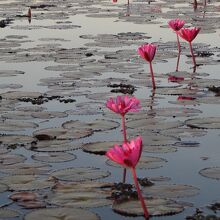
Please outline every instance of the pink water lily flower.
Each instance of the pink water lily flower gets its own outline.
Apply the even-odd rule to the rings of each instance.
[[[128,112],[135,112],[139,111],[140,107],[140,102],[137,98],[133,97],[131,97],[124,95],[126,96],[117,96],[116,99],[110,98],[107,101],[106,106],[111,110],[116,113],[121,114],[122,116],[126,114]]]
[[[170,20],[168,23],[169,26],[175,31],[177,39],[178,53],[177,63],[176,67],[176,71],[178,71],[180,58],[181,48],[179,40],[178,31],[184,26],[185,22],[184,20],[181,20],[177,18],[177,19]]]
[[[149,62],[150,66],[150,70],[152,81],[152,85],[154,91],[156,88],[156,86],[154,76],[152,64],[152,59],[153,61],[156,51],[156,46],[153,44],[147,44],[140,46],[137,51],[138,51],[139,55],[148,62]]]
[[[193,27],[195,28],[182,28],[178,33],[180,37],[189,42],[191,42],[195,39],[199,32],[200,32],[201,28]]]
[[[142,139],[140,136],[135,139],[132,139],[129,144],[129,142],[123,143],[122,146],[117,145],[117,144],[112,148],[107,151],[106,156],[113,161],[121,165],[126,167],[135,168],[140,158],[142,151]]]
[[[177,19],[170,20],[168,23],[168,24],[175,32],[178,31],[184,26],[185,22],[184,20],[181,20],[177,18]]]
[[[111,160],[123,166],[127,167],[131,169],[135,185],[138,193],[138,197],[141,203],[142,208],[144,213],[145,219],[149,219],[149,215],[143,196],[142,196],[140,188],[138,182],[135,168],[141,156],[142,150],[142,139],[139,135],[136,139],[133,139],[129,142],[124,143],[120,146],[116,144],[113,148],[111,148],[106,152],[106,156]]]
[[[138,48],[138,52],[140,56],[144,59],[149,62],[153,62],[152,61],[154,58],[156,51],[156,46],[153,44],[146,44],[144,45],[143,45]]]
[[[193,27],[195,28],[182,28],[178,33],[179,36],[185,40],[189,42],[190,48],[190,50],[194,66],[194,73],[196,69],[196,63],[194,53],[193,54],[192,42],[196,37],[200,31],[201,28]]]

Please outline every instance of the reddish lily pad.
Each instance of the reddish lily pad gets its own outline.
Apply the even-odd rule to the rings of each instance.
[[[210,168],[206,168],[199,171],[200,175],[204,176],[205,177],[213,179],[220,180],[220,167],[208,167]]]
[[[16,192],[18,193],[14,193],[8,197],[10,198],[10,199],[14,201],[32,201],[36,199],[37,199],[38,195],[34,192]]]
[[[25,215],[24,220],[37,220],[41,219],[46,220],[60,220],[67,219],[76,220],[81,219],[96,220],[100,220],[99,216],[90,211],[84,209],[70,208],[47,208],[43,209],[39,209],[31,212]]]
[[[182,212],[185,208],[181,205],[172,200],[160,198],[147,198],[146,197],[145,202],[147,205],[150,217],[151,216],[156,216],[173,215]],[[114,211],[120,214],[128,216],[143,216],[144,214],[139,200],[137,199],[132,199],[130,200],[119,203],[120,202],[114,202],[112,207],[113,211]]]
[[[55,171],[50,175],[60,180],[67,181],[79,182],[83,181],[94,180],[102,178],[104,178],[110,175],[110,172],[106,171],[102,171],[98,168],[86,167],[78,167],[74,168],[69,168]]]

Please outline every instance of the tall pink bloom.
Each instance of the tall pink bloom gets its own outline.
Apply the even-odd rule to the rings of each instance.
[[[192,56],[194,67],[194,71],[196,67],[196,64],[195,57],[193,53],[192,42],[196,37],[198,34],[201,28],[193,27],[195,28],[182,28],[178,33],[180,37],[189,42],[191,54]]]
[[[126,114],[128,112],[137,112],[140,108],[140,101],[134,97],[130,97],[125,95],[126,96],[117,96],[116,99],[110,98],[107,101],[106,106],[111,110],[116,113],[121,114],[122,116]]]
[[[179,64],[181,49],[179,40],[178,31],[184,26],[185,22],[184,20],[176,19],[172,19],[174,20],[170,20],[168,23],[168,24],[170,27],[171,28],[176,32],[177,41],[178,49],[178,56],[176,68],[176,72],[177,70],[178,72]]]
[[[140,103],[140,101],[134,97],[124,96],[117,96],[116,99],[110,98],[107,100],[106,107],[107,107],[114,112],[121,115],[122,117],[122,128],[123,132],[124,142],[125,144],[127,141],[126,129],[125,122],[125,114],[129,112],[137,112],[141,108]],[[123,178],[123,183],[125,182],[126,176],[126,168],[124,169]]]
[[[154,76],[152,65],[152,61],[154,58],[156,51],[156,46],[153,44],[146,44],[141,46],[140,46],[137,51],[138,51],[139,55],[148,62],[149,62],[150,66],[150,70],[152,79],[152,85],[154,91],[156,88]]]
[[[184,20],[181,20],[177,18],[177,19],[170,20],[168,23],[168,24],[170,27],[171,28],[176,32],[177,31],[178,31],[184,26],[185,22]]]
[[[134,168],[135,168],[141,156],[142,150],[142,139],[140,136],[135,139],[132,139],[129,144],[129,142],[123,143],[122,146],[117,145],[117,144],[112,148],[107,151],[106,156],[113,161],[125,167]]]
[[[140,190],[139,184],[138,184],[136,172],[135,168],[141,156],[142,150],[142,139],[140,136],[135,139],[133,139],[129,142],[123,143],[122,146],[114,145],[114,147],[109,149],[106,153],[106,156],[111,160],[121,165],[126,167],[131,168],[134,180],[135,185],[137,189],[138,195],[138,197],[141,203],[144,213],[145,218],[147,219],[149,218],[149,214],[145,204],[145,202]]]

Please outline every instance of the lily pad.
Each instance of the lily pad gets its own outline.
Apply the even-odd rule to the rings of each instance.
[[[18,144],[23,145],[28,144],[36,140],[34,139],[36,138],[30,137],[32,136],[20,135],[3,135],[5,136],[0,136],[0,142],[5,145],[16,145],[14,144],[20,145]]]
[[[29,191],[41,189],[48,188],[52,186],[53,184],[53,182],[45,180],[46,179],[37,179],[37,177],[33,175],[14,175],[10,176],[6,176],[2,178],[1,177],[0,183],[7,184],[10,190],[19,191]]]
[[[185,208],[181,205],[172,200],[160,198],[147,198],[146,197],[145,202],[147,205],[150,217],[151,216],[157,216],[172,215],[177,214],[183,211]],[[136,199],[132,199],[124,202],[118,203],[120,202],[114,202],[112,208],[114,212],[127,216],[142,216],[144,215],[143,210],[141,206],[140,201]]]
[[[139,130],[153,130],[157,131],[169,129],[174,128],[180,127],[184,124],[180,121],[164,121],[156,119],[152,118],[154,119],[140,119],[136,120],[128,121],[126,125],[127,125],[127,127]]]
[[[18,211],[6,208],[0,208],[0,214],[1,218],[5,219],[14,218],[21,216],[21,212],[20,214]]]
[[[27,122],[11,120],[6,120],[4,121],[0,121],[0,131],[24,131],[25,129],[29,129],[38,127],[38,124],[31,122]]]
[[[3,166],[1,165],[5,166],[22,162],[26,160],[26,157],[22,156],[24,155],[12,154],[4,154],[0,155],[0,165]]]
[[[68,168],[60,170],[55,171],[50,175],[60,180],[67,181],[79,182],[83,181],[94,180],[102,178],[104,178],[110,175],[110,172],[106,171],[102,171],[98,168],[86,167],[78,167],[74,168]]]
[[[89,136],[90,135],[93,133],[92,129],[76,127],[74,129],[70,130],[62,128],[48,128],[40,130],[34,132],[33,135],[38,139],[43,136],[48,138],[45,140],[56,140],[54,139],[61,140],[70,140],[77,139]]]
[[[40,141],[35,143],[30,146],[26,146],[26,148],[34,151],[41,152],[62,152],[79,149],[81,146],[81,144],[75,144],[69,143],[72,141],[64,140],[47,140],[43,141]]]
[[[95,120],[91,122],[87,122],[75,121],[68,121],[62,124],[63,128],[67,129],[69,130],[77,128],[75,127],[82,129],[91,129],[95,131],[104,131],[114,129],[118,127],[119,125],[119,123],[114,121],[98,119]]]
[[[193,186],[180,184],[171,184],[167,185],[154,185],[150,187],[147,187],[143,188],[143,192],[145,196],[159,197],[164,198],[176,198],[189,197],[197,195],[199,193],[199,189]]]
[[[2,193],[8,190],[8,186],[4,184],[0,183],[0,193]]]
[[[145,145],[143,146],[143,150],[144,152],[155,153],[169,153],[176,152],[177,150],[177,148],[173,146],[149,146],[151,145],[147,146]]]
[[[18,164],[6,165],[0,165],[1,172],[13,175],[36,175],[48,173],[51,169],[51,167],[47,164],[31,163],[16,163]]]
[[[67,219],[76,220],[81,219],[96,220],[100,220],[99,216],[90,211],[84,209],[70,208],[47,208],[43,209],[39,209],[31,212],[25,215],[24,220],[37,220],[41,219],[48,220],[60,220]]]
[[[198,118],[190,119],[186,121],[185,120],[186,125],[192,128],[210,129],[220,129],[220,117],[208,117],[204,118]]]
[[[114,146],[114,144],[121,142],[119,141],[111,141],[107,142],[108,141],[104,142],[97,142],[84,144],[82,147],[83,151],[90,153],[98,154],[100,155],[104,155],[108,149]]]
[[[161,167],[168,161],[162,158],[156,157],[142,156],[139,161],[136,167],[136,168],[141,169],[156,169]],[[106,163],[107,165],[116,167],[120,167],[122,166],[116,163],[111,160],[107,160]]]
[[[76,159],[76,156],[72,154],[64,152],[47,152],[49,153],[44,153],[32,155],[32,159],[44,162],[53,163],[65,162],[70,161]]]
[[[63,192],[57,192],[52,195],[47,201],[48,203],[60,206],[69,207],[78,207],[85,208],[100,207],[104,206],[109,205],[113,202],[105,197],[109,196],[107,195],[109,194],[100,193],[98,190],[94,191],[90,191],[81,189],[81,187],[79,184],[79,188],[74,191],[68,192],[69,191]]]
[[[199,171],[200,175],[204,176],[205,177],[213,179],[220,180],[220,167],[208,167],[210,168],[206,168]]]
[[[25,73],[23,71],[13,70],[0,70],[0,77],[8,77],[20,75],[23,75]]]

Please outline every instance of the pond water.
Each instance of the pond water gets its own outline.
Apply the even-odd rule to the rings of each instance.
[[[219,219],[220,187],[220,150],[219,146],[220,134],[220,77],[219,73],[220,63],[220,0],[209,0],[205,7],[202,1],[198,1],[197,9],[192,1],[155,1],[133,0],[129,4],[124,0],[114,2],[103,0],[54,0],[48,1],[30,0],[0,1],[0,115],[0,219],[7,219],[77,219],[144,219],[137,215],[139,208],[127,207],[123,208],[117,207],[126,202],[119,189],[115,189],[114,183],[122,182],[122,169],[109,162],[103,153],[114,144],[121,144],[123,140],[121,129],[121,118],[109,110],[105,105],[108,98],[122,95],[125,90],[140,100],[142,108],[139,112],[126,115],[126,123],[129,140],[140,134],[143,138],[143,153],[137,172],[138,178],[148,178],[154,185],[141,187],[146,201],[160,198],[168,206],[160,208],[157,202],[150,209],[150,214],[154,215],[151,219],[179,220],[195,214],[198,209],[204,213],[200,215],[215,215],[215,219]],[[185,20],[185,27],[201,27],[201,31],[192,43],[197,65],[194,72],[189,46],[186,41],[180,40],[182,50],[180,58],[179,71],[176,71],[178,52],[175,33],[169,28],[167,21],[177,18]],[[137,48],[146,43],[154,43],[158,47],[153,63],[157,89],[152,91],[149,65],[137,54]],[[183,81],[177,83],[168,81],[169,76],[185,77]],[[118,203],[110,198],[113,194],[120,194],[122,202]],[[133,184],[132,176],[128,170],[126,183]],[[29,6],[32,13],[31,19],[26,16]],[[217,205],[216,212],[209,208],[213,204]],[[179,100],[181,96],[192,100]]]

